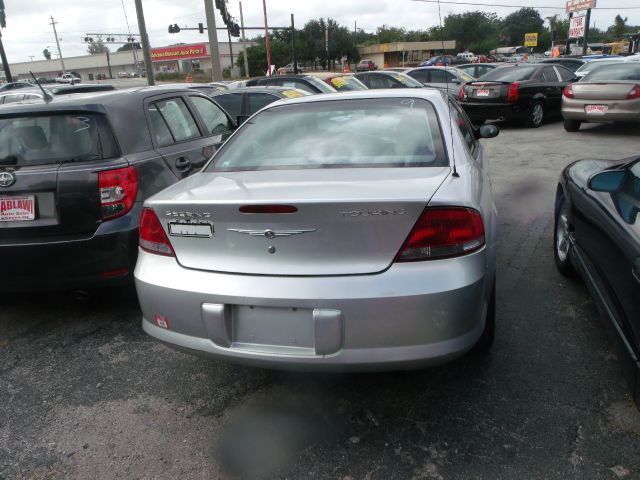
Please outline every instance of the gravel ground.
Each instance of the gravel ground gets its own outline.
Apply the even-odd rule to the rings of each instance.
[[[565,280],[554,269],[552,253],[552,206],[557,176],[566,164],[581,157],[624,157],[638,153],[639,127],[588,126],[577,134],[566,134],[557,121],[534,131],[506,125],[498,138],[486,142],[501,222],[498,262],[497,342],[488,357],[468,356],[450,365],[427,370],[378,374],[327,375],[277,372],[241,367],[182,354],[152,341],[141,331],[139,310],[133,291],[97,292],[92,299],[79,302],[70,295],[22,295],[0,298],[0,478],[23,479],[156,478],[160,479],[265,478],[392,479],[593,479],[640,478],[640,415],[634,406],[594,305],[582,284]]]

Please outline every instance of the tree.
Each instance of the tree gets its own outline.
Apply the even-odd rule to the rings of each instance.
[[[543,26],[544,22],[537,10],[529,7],[524,7],[519,10],[512,13],[503,19],[501,27],[501,31],[503,40],[507,45],[512,46],[522,45],[524,41],[524,37],[526,33],[539,33],[543,31]]]
[[[101,38],[100,38],[95,41],[88,44],[87,51],[90,55],[102,54],[106,53],[108,51],[108,47],[106,46]]]
[[[141,45],[137,42],[133,42],[135,43],[129,43],[125,44],[117,49],[117,52],[126,51],[137,49],[135,50],[141,49]]]
[[[487,13],[480,11],[473,11],[460,14],[452,14],[445,17],[443,28],[444,40],[456,40],[456,48],[460,50],[470,50],[473,46],[474,51],[488,51],[497,46],[496,40],[499,23],[498,17],[493,13]]]
[[[45,48],[42,53],[46,60],[51,60],[51,54],[47,47]]]
[[[613,36],[615,41],[622,40],[626,31],[627,27],[626,23],[629,17],[624,18],[617,14],[614,20],[614,24],[608,29]]]

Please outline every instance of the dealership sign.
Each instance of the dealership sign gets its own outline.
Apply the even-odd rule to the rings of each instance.
[[[526,47],[536,47],[538,44],[538,33],[527,33],[525,34],[524,45]]]
[[[586,21],[586,16],[575,16],[577,17],[572,17],[570,21],[570,25],[568,37],[571,38],[579,38],[584,37]]]
[[[591,9],[596,7],[596,0],[567,0],[566,5],[566,13],[571,13],[584,10]]]
[[[153,62],[174,60],[207,57],[207,51],[206,44],[187,45],[151,49],[151,57]]]

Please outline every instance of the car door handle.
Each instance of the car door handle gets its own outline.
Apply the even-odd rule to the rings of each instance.
[[[189,159],[185,157],[178,157],[175,162],[175,166],[178,170],[185,171],[191,168],[191,163]]]

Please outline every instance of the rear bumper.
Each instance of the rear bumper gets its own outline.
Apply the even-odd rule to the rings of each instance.
[[[91,237],[66,240],[49,239],[40,243],[0,245],[0,256],[3,260],[3,272],[0,276],[0,292],[20,291],[85,289],[99,287],[119,286],[131,284],[137,253],[139,211],[135,209],[123,217],[102,223]]]
[[[578,120],[584,122],[600,123],[605,122],[640,122],[640,99],[636,100],[609,101],[568,99],[563,96],[562,108],[561,112],[564,119],[571,120]],[[585,113],[585,105],[607,105],[607,113],[601,114]]]
[[[383,273],[371,275],[320,277],[279,277],[226,274],[185,269],[174,259],[140,251],[135,272],[136,287],[143,313],[143,329],[158,340],[184,350],[256,366],[332,370],[376,370],[439,364],[452,360],[464,354],[476,343],[482,333],[495,270],[487,267],[487,258],[493,258],[485,249],[465,257],[438,261],[395,264]],[[257,311],[257,318],[248,323],[242,311]],[[168,322],[169,329],[157,327],[155,319],[159,316]],[[279,315],[292,314],[292,321],[284,321]]]
[[[473,123],[481,123],[487,120],[518,120],[523,119],[528,110],[517,104],[506,104],[502,103],[498,104],[466,102],[461,102],[461,105]]]

